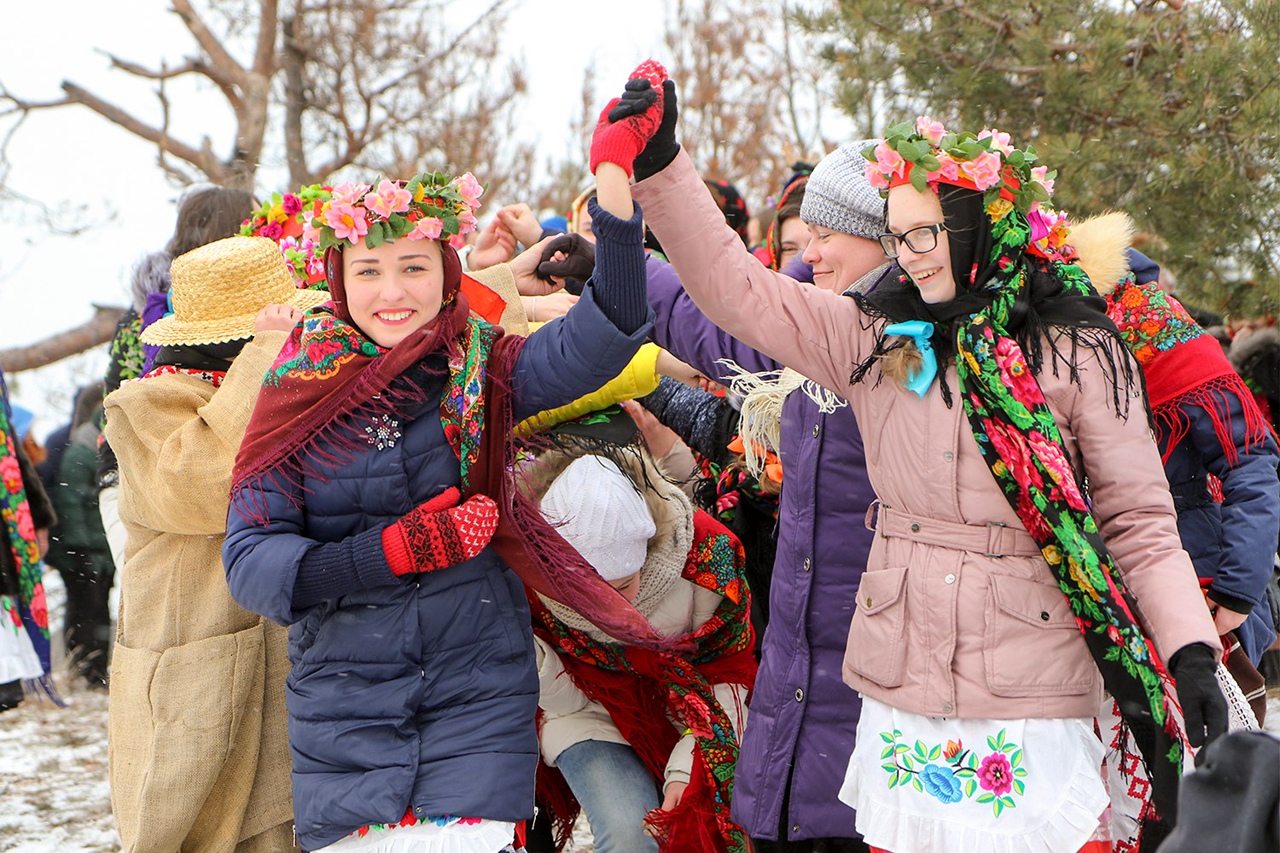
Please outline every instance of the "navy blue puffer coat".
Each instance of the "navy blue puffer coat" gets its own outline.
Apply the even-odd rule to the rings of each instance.
[[[528,608],[520,581],[490,547],[469,561],[434,572],[398,577],[391,572],[381,548],[381,530],[415,507],[460,482],[459,464],[445,437],[438,412],[445,377],[439,376],[421,408],[394,425],[395,442],[369,446],[321,480],[309,478],[290,494],[265,480],[233,501],[223,553],[230,589],[238,603],[291,628],[287,692],[296,832],[305,850],[323,847],[368,824],[398,822],[410,806],[419,817],[450,815],[516,821],[531,818],[538,751],[535,718],[539,691]],[[607,299],[604,289],[588,286],[573,311],[532,333],[517,361],[511,383],[516,420],[568,403],[602,386],[622,370],[651,330],[648,321],[628,335],[615,326],[598,305]],[[330,573],[349,578],[341,594],[297,598],[299,578]],[[633,276],[622,286],[644,289],[638,211],[634,223],[601,223],[635,230]],[[265,527],[245,507],[266,508]],[[597,275],[612,261],[597,254]]]

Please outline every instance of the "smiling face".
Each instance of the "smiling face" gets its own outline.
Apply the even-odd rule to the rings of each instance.
[[[856,282],[864,275],[885,262],[886,257],[877,241],[863,237],[848,234],[812,224],[805,225],[810,239],[800,258],[813,267],[814,285],[839,294]]]
[[[440,245],[434,240],[402,240],[382,244],[370,250],[363,242],[343,250],[343,267],[347,309],[356,325],[379,346],[390,348],[435,318],[441,310],[444,275]]]
[[[790,262],[801,255],[807,246],[810,240],[809,230],[803,221],[797,216],[791,216],[783,221],[778,230],[778,252],[779,258],[778,269],[785,270]]]
[[[949,235],[944,231],[938,233],[936,246],[928,252],[915,253],[903,242],[899,240],[898,263],[917,286],[925,303],[936,304],[953,300],[957,293],[957,284],[952,273]],[[889,189],[887,227],[890,232],[900,234],[917,227],[942,223],[944,219],[941,203],[934,191],[920,192],[910,185],[901,185]]]

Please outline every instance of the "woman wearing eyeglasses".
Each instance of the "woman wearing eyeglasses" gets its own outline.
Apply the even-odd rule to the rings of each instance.
[[[887,198],[887,229],[881,247],[897,261],[873,290],[849,297],[799,285],[753,261],[719,219],[688,158],[675,142],[674,87],[667,83],[664,119],[635,162],[635,195],[694,303],[725,331],[849,399],[866,441],[868,471],[879,498],[875,542],[854,602],[842,677],[864,699],[856,741],[848,766],[841,799],[857,810],[856,827],[872,848],[890,851],[1109,851],[1111,800],[1101,767],[1114,732],[1094,729],[1106,686],[1141,752],[1154,808],[1144,814],[1146,840],[1154,842],[1173,820],[1185,742],[1196,748],[1225,729],[1225,705],[1213,674],[1220,646],[1177,532],[1176,519],[1148,424],[1140,375],[1065,240],[1065,229],[1041,208],[1052,188],[1052,174],[1000,132],[956,134],[927,119],[890,128],[883,143],[867,149],[867,176]],[[1166,672],[1175,678],[1185,724],[1176,710]],[[623,101],[645,102],[634,86]]]

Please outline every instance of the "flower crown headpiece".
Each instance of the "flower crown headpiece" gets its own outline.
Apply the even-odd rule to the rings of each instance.
[[[332,187],[318,184],[301,187],[296,193],[274,194],[241,224],[240,236],[261,236],[275,240],[300,286],[315,289],[325,289],[325,273],[322,252],[316,239],[304,237],[304,230],[323,205],[332,197]]]
[[[315,239],[322,255],[327,248],[349,244],[354,245],[362,240],[371,248],[403,238],[411,240],[435,240],[447,238],[456,248],[477,225],[475,213],[485,189],[470,171],[454,179],[442,172],[425,172],[406,182],[382,180],[375,186],[348,182],[334,187],[330,198],[321,204],[303,231],[303,239]]]
[[[988,128],[977,134],[948,132],[940,122],[921,116],[914,123],[904,122],[889,128],[882,142],[865,148],[862,155],[869,161],[865,168],[869,183],[886,195],[889,188],[910,183],[917,191],[924,192],[930,184],[945,183],[983,192],[987,215],[996,223],[1015,210],[1027,216],[1050,199],[1057,172],[1036,164],[1038,158],[1034,148],[1029,146],[1024,150],[1011,147],[1009,134]]]

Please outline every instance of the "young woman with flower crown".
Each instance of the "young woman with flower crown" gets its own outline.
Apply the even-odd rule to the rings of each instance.
[[[600,190],[592,218],[612,239],[597,252],[595,275],[572,312],[523,339],[470,315],[454,241],[473,229],[482,188],[474,178],[427,173],[408,181],[337,187],[311,223],[325,254],[332,307],[307,317],[269,372],[238,457],[224,555],[230,589],[241,604],[291,627],[288,696],[296,832],[306,851],[499,851],[511,847],[514,829],[533,815],[538,687],[529,611],[521,582],[590,615],[611,634],[658,646],[665,641],[551,528],[513,484],[512,426],[527,416],[571,402],[615,377],[648,335],[641,212],[631,202],[625,170],[660,113],[659,105],[620,124],[592,152]]]
[[[868,471],[880,500],[873,522],[878,534],[855,598],[843,676],[864,697],[858,733],[841,798],[857,810],[857,827],[871,847],[891,851],[1109,851],[1103,742],[1094,731],[1104,685],[1117,699],[1150,773],[1154,807],[1165,819],[1173,818],[1185,740],[1197,747],[1225,729],[1225,705],[1213,674],[1220,646],[1177,532],[1176,519],[1147,421],[1140,378],[1097,294],[1037,206],[1049,197],[1052,175],[1000,132],[951,133],[928,119],[891,128],[883,142],[866,150],[868,176],[887,196],[887,232],[880,241],[896,263],[874,289],[849,297],[797,284],[755,262],[724,223],[675,137],[674,86],[665,84],[665,118],[636,161],[635,195],[691,298],[725,331],[849,399],[866,442]],[[628,83],[627,101],[643,107],[646,92]],[[1148,840],[1168,828],[1149,813]],[[1168,675],[1173,675],[1186,724],[1183,731]]]

